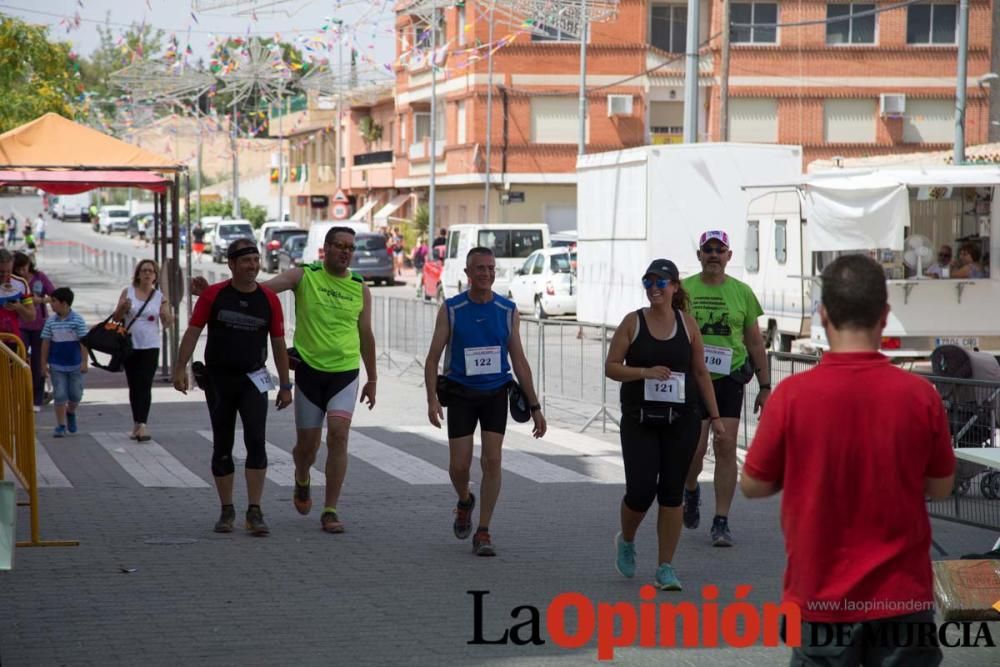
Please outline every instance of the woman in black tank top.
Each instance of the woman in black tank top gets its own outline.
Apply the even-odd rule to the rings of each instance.
[[[668,260],[658,259],[651,264],[642,279],[650,306],[626,315],[612,338],[606,363],[606,376],[621,383],[622,418],[620,432],[626,479],[626,492],[621,505],[621,531],[616,537],[616,568],[623,576],[632,577],[635,572],[635,533],[654,499],[658,502],[658,557],[654,585],[663,590],[680,590],[680,584],[672,565],[682,526],[682,494],[686,475],[699,441],[701,421],[698,405],[700,397],[704,397],[713,431],[719,436],[724,432],[704,357],[704,350],[698,326],[687,312],[687,296],[681,285],[676,266]]]

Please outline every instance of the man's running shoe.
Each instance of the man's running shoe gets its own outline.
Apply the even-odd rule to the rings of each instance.
[[[496,553],[489,534],[486,529],[478,529],[473,537],[473,551],[475,555],[483,557],[494,557]]]
[[[685,488],[683,494],[683,524],[686,528],[691,529],[697,528],[700,522],[700,486],[696,485],[695,491],[690,491]]]
[[[662,563],[656,571],[655,580],[655,586],[661,590],[670,591],[682,591],[681,584],[672,566],[667,563]]]
[[[729,529],[727,517],[717,516],[714,519],[710,534],[713,546],[718,547],[731,547],[733,544],[733,539]]]
[[[621,531],[615,536],[616,554],[616,558],[615,567],[618,573],[627,578],[634,577],[636,569],[636,552],[634,542],[629,542],[625,541]]]
[[[456,516],[453,525],[453,529],[455,536],[459,539],[465,539],[472,533],[472,516],[476,501],[474,494],[470,492],[469,497],[468,506],[464,507],[461,502],[458,503],[454,512]]]
[[[77,417],[75,413],[69,413],[68,411],[66,415],[67,419],[67,429],[69,433],[76,433],[78,429]]]
[[[337,512],[334,510],[326,509],[321,516],[321,522],[322,530],[328,533],[344,533],[344,525],[339,519]]]
[[[296,478],[294,486],[293,501],[295,508],[301,515],[306,515],[311,511],[312,503],[310,496],[310,482],[307,481],[303,486]]]
[[[251,505],[246,512],[246,521],[245,528],[254,536],[265,536],[269,534],[269,528],[264,520],[261,508],[256,505]]]
[[[65,425],[59,425],[54,428],[53,434],[53,438],[62,438],[66,436],[67,430]]]
[[[214,527],[214,531],[218,533],[229,533],[233,531],[235,519],[235,510],[233,505],[223,505],[220,516]]]

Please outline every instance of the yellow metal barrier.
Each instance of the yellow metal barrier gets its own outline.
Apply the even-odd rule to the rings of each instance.
[[[0,396],[5,397],[0,403],[0,480],[4,479],[4,462],[13,477],[29,496],[26,504],[30,509],[30,541],[17,542],[17,546],[74,546],[80,544],[75,540],[44,541],[40,539],[38,495],[35,449],[35,435],[31,371],[27,359],[26,349],[20,338],[12,334],[0,333]]]

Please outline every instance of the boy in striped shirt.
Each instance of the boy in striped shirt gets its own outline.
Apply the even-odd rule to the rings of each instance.
[[[75,294],[68,288],[62,287],[55,289],[51,295],[51,305],[54,312],[45,322],[42,332],[42,372],[51,378],[54,397],[54,406],[57,422],[53,437],[60,438],[68,433],[76,433],[78,429],[76,411],[83,394],[83,375],[88,369],[88,350],[81,342],[88,330],[83,318],[71,308]]]

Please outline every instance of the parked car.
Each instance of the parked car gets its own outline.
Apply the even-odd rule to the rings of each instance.
[[[377,284],[393,285],[394,281],[394,270],[392,258],[387,249],[385,236],[379,233],[365,232],[356,234],[354,243],[355,249],[350,266],[351,270],[361,274],[366,281],[370,280]]]
[[[259,249],[262,255],[265,255],[266,245],[271,239],[274,231],[282,229],[301,229],[301,231],[306,231],[293,222],[265,221],[262,226],[255,230],[255,236],[257,240]],[[283,246],[283,241],[278,247]]]
[[[245,238],[256,242],[252,225],[249,220],[238,219],[236,220],[226,220],[221,222],[216,226],[212,248],[212,257],[214,263],[224,263],[229,244],[236,240]]]
[[[441,281],[445,297],[449,298],[465,290],[468,286],[468,279],[464,272],[464,261],[468,251],[475,247],[486,247],[493,250],[496,263],[496,277],[493,290],[503,295],[507,292],[514,270],[521,266],[526,258],[535,251],[549,246],[549,232],[547,224],[457,224],[448,227],[447,259]]]
[[[279,272],[302,265],[302,256],[307,240],[307,235],[304,233],[290,236],[277,252],[277,270]]]
[[[527,258],[521,268],[516,270],[509,286],[508,298],[514,301],[519,311],[543,319],[551,315],[567,315],[576,313],[576,276],[573,268],[576,262],[575,253],[564,247],[538,249]]]
[[[130,209],[126,206],[103,206],[99,210],[97,231],[104,234],[110,234],[114,232],[127,232],[129,222],[131,215]]]
[[[278,255],[288,241],[293,238],[300,237],[304,238],[302,246],[303,248],[308,234],[306,230],[295,227],[289,228],[270,229],[266,236],[262,236],[262,243],[264,247],[262,251],[262,269],[266,272],[274,272],[279,270],[278,265]],[[266,242],[263,241],[266,237]]]
[[[221,216],[202,216],[201,221],[202,227],[205,233],[203,241],[205,253],[211,253],[216,227],[219,223],[226,219]]]

